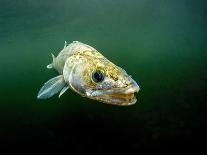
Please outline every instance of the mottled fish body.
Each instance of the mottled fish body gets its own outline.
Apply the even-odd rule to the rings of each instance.
[[[49,69],[54,68],[60,75],[51,79],[45,83],[39,92],[37,97],[40,99],[45,99],[50,97],[60,92],[59,97],[69,88],[73,90],[79,94],[83,96],[102,102],[115,105],[132,105],[137,101],[134,93],[139,91],[139,87],[135,81],[121,68],[112,63],[94,48],[90,46],[83,43],[77,41],[73,41],[72,43],[68,44],[65,42],[64,48],[60,52],[56,58],[52,53],[53,62],[46,67]]]

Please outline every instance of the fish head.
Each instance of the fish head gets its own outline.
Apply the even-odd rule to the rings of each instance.
[[[74,65],[72,70],[67,77],[70,85],[72,89],[83,96],[102,102],[115,105],[121,105],[126,106],[135,104],[137,100],[134,94],[140,90],[138,84],[133,80],[131,76],[126,73],[126,71],[119,67],[114,64],[104,57],[100,56],[100,57],[97,56],[93,58],[85,56],[81,57],[75,59],[76,65]]]

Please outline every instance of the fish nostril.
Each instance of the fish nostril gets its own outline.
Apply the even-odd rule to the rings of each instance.
[[[114,81],[118,81],[118,77],[116,77],[115,76]]]

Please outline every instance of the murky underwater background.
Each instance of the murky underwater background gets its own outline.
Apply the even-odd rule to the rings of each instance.
[[[21,151],[30,153],[41,147],[47,151],[62,150],[82,152],[90,150],[101,152],[111,149],[117,150],[132,150],[139,151],[143,149],[165,149],[201,147],[201,140],[205,132],[206,118],[206,102],[205,98],[207,94],[206,88],[207,84],[207,45],[207,3],[203,0],[176,0],[172,1],[158,0],[130,0],[126,1],[122,0],[113,1],[109,0],[89,0],[85,1],[77,0],[47,0],[43,1],[39,0],[0,0],[0,120],[0,134],[1,148],[5,148],[9,152]],[[138,101],[135,105],[128,107],[117,107],[101,103],[81,97],[72,91],[68,91],[59,100],[57,96],[41,101],[36,99],[37,93],[44,82],[58,74],[54,71],[46,69],[46,65],[50,63],[52,59],[50,53],[57,55],[63,47],[65,40],[69,42],[77,40],[93,46],[109,59],[126,70],[140,84],[141,90],[137,95]],[[15,149],[10,149],[15,145]]]

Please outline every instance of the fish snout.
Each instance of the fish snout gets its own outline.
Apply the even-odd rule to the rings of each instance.
[[[127,106],[135,104],[137,100],[134,94],[138,92],[140,89],[140,88],[136,82],[132,79],[130,77],[130,82],[127,87],[123,88],[115,88],[104,90],[97,90],[92,92],[87,95],[89,98],[95,99],[101,101],[105,103],[116,105]]]

